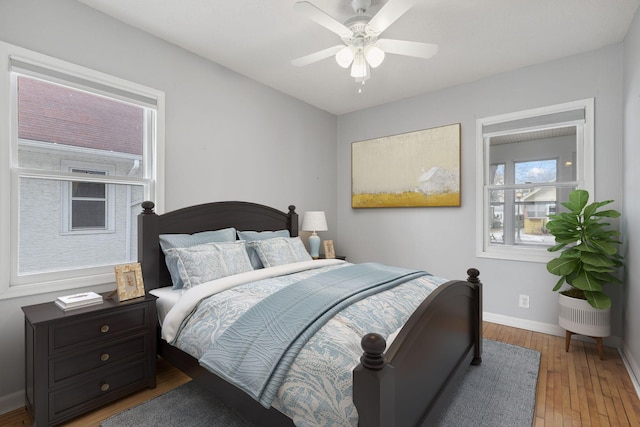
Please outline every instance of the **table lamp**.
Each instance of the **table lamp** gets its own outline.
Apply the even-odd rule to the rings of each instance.
[[[309,246],[310,254],[313,259],[319,259],[319,251],[321,239],[316,233],[318,231],[327,231],[328,229],[324,211],[307,211],[304,215],[301,229],[304,231],[311,231],[312,233],[309,237]]]

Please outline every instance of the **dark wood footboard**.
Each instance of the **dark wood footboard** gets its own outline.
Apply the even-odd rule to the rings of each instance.
[[[419,306],[385,353],[385,339],[377,334],[368,334],[362,339],[363,354],[361,362],[354,370],[354,402],[357,407],[360,427],[412,426],[433,425],[449,402],[469,365],[481,363],[482,345],[482,285],[478,278],[479,272],[475,269],[468,269],[468,281],[449,281],[438,288]]]

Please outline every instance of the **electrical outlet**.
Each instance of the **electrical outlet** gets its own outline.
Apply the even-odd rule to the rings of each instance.
[[[521,295],[523,294],[519,295],[519,307],[528,309],[529,307],[529,296],[527,295]]]

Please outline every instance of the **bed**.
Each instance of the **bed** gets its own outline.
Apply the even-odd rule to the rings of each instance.
[[[482,287],[477,269],[467,269],[468,280],[450,280],[434,286],[408,317],[404,325],[392,334],[362,333],[360,356],[352,373],[352,381],[348,385],[356,416],[357,425],[365,427],[434,425],[453,394],[469,365],[481,363],[482,347]],[[293,205],[285,211],[254,203],[233,201],[208,203],[185,208],[159,215],[155,213],[153,202],[143,202],[143,212],[138,216],[138,258],[141,263],[145,290],[149,292],[158,292],[171,289],[173,283],[160,242],[160,235],[191,234],[230,228],[238,231],[265,232],[286,230],[292,242],[298,235],[298,216]],[[224,402],[258,425],[275,426],[313,425],[286,414],[279,404],[268,407],[250,396],[246,391],[230,383],[202,366],[192,352],[184,351],[162,339],[159,327],[158,352],[161,357],[193,378]],[[314,269],[345,270],[359,265],[337,265],[343,261],[329,261]],[[433,280],[429,277],[420,277],[401,286],[414,286],[414,282]],[[349,425],[338,421],[333,425]],[[170,310],[160,308],[164,314]],[[392,341],[387,347],[386,339]]]

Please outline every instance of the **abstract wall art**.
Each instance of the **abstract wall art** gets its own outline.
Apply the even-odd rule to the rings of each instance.
[[[461,124],[450,125],[352,143],[352,207],[356,208],[460,206],[460,150]]]

